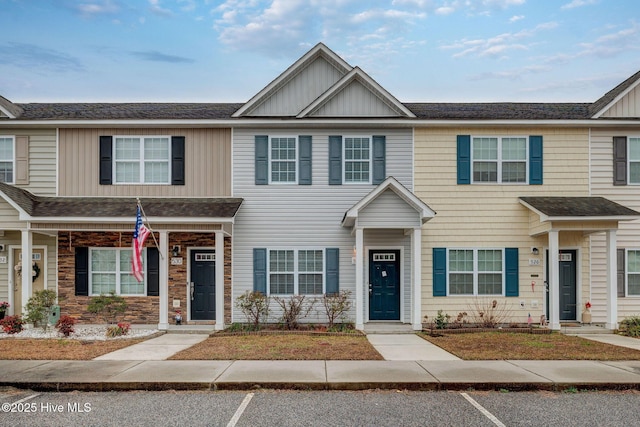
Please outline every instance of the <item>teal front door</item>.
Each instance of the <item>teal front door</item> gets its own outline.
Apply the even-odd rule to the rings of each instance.
[[[400,250],[371,250],[369,253],[369,320],[400,320]]]
[[[191,281],[190,285],[191,303],[191,320],[215,320],[215,250],[192,250],[190,260],[190,273]]]

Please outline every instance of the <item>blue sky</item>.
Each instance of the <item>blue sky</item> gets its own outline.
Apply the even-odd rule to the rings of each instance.
[[[323,42],[353,66],[359,66],[402,102],[491,102],[495,101],[592,102],[640,68],[640,1],[634,0],[157,0],[0,0],[0,27],[4,32],[0,44],[0,95],[17,102],[245,102],[318,42]]]

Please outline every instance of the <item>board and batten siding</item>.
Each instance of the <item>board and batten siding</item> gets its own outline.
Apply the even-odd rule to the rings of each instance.
[[[329,185],[328,166],[328,135],[386,135],[386,176],[393,176],[407,188],[412,189],[412,143],[411,130],[357,129],[301,129],[284,131],[280,129],[234,129],[234,196],[243,198],[244,202],[236,217],[233,242],[233,300],[246,291],[253,289],[253,248],[303,249],[308,248],[340,248],[340,289],[355,291],[355,266],[352,262],[355,239],[350,229],[340,226],[345,212],[373,189],[376,185],[351,184]],[[283,184],[255,185],[255,172],[254,139],[256,135],[293,136],[312,135],[312,185]],[[234,322],[241,315],[234,307]],[[349,316],[355,320],[354,312]]]
[[[56,196],[56,129],[0,129],[0,135],[5,135],[17,137],[24,136],[28,137],[28,165],[28,184],[14,184],[18,187],[26,190],[36,195],[49,196]]]
[[[373,117],[384,117],[397,116],[398,114],[386,104],[374,93],[357,80],[352,82],[326,104],[311,115],[317,117],[346,117],[350,116]]]
[[[640,212],[640,185],[613,185],[613,136],[640,136],[640,128],[622,129],[591,129],[591,195],[604,197]],[[592,318],[594,322],[604,322],[606,314],[607,265],[606,260],[606,236],[604,232],[591,235],[591,250],[592,286],[591,295],[592,311]],[[620,222],[617,234],[617,248],[640,249],[640,220],[626,222]],[[636,315],[640,312],[640,297],[629,296],[618,298],[618,321],[627,316]]]
[[[231,129],[172,129],[168,128],[148,129],[60,129],[60,173],[59,196],[125,197],[220,197],[231,196]],[[100,135],[144,135],[185,136],[185,185],[99,185],[99,139]]]
[[[601,117],[606,118],[635,118],[640,117],[640,88],[637,86],[620,99],[606,111],[604,113]]]
[[[438,214],[423,227],[422,300],[422,311],[432,319],[440,308],[454,317],[460,312],[468,311],[475,299],[467,297],[433,297],[432,248],[519,248],[519,297],[503,299],[512,307],[514,321],[526,322],[528,314],[537,322],[543,312],[544,292],[544,248],[548,246],[547,234],[530,238],[531,212],[518,202],[520,196],[587,196],[589,187],[589,171],[588,130],[568,128],[557,129],[514,127],[443,129],[415,128],[415,169],[414,192]],[[457,184],[457,158],[456,135],[498,136],[543,135],[543,185],[513,184]],[[588,245],[580,232],[560,232],[560,246],[568,248],[579,247],[583,260],[588,260]],[[588,268],[582,268],[581,281],[588,284]],[[540,266],[529,266],[529,259],[539,259]],[[540,253],[536,256],[531,253],[531,247],[539,248]],[[525,300],[525,309],[518,308],[521,300]],[[531,307],[537,300],[538,308]],[[588,262],[583,262],[582,267],[588,266]]]

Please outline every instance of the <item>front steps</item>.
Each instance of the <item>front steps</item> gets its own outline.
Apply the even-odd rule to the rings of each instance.
[[[561,327],[560,332],[567,335],[575,335],[598,334],[612,334],[614,331],[607,329],[603,326],[593,324],[591,325],[587,324],[573,323],[561,323]]]
[[[364,332],[367,334],[413,334],[417,331],[414,331],[411,324],[405,324],[398,322],[369,322],[364,325]]]

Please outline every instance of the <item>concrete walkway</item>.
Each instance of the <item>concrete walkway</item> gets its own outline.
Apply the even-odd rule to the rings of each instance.
[[[439,360],[460,360],[458,357],[425,340],[414,334],[367,334],[367,338],[377,351],[387,360],[403,361],[410,360],[438,361]]]
[[[616,334],[568,334],[566,335],[578,336],[578,337],[600,342],[617,346],[640,350],[640,339],[620,335]]]
[[[147,340],[98,357],[93,360],[96,360],[143,361],[154,361],[165,360],[177,353],[203,341],[208,338],[208,334],[175,334],[165,334],[158,337]]]

